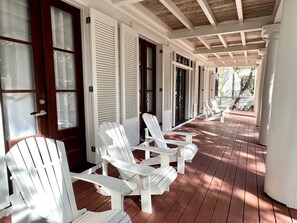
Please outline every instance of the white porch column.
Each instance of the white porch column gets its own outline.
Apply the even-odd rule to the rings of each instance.
[[[267,56],[267,52],[266,48],[260,50],[258,54],[262,56],[262,58],[259,62],[259,65],[257,69],[256,86],[255,96],[255,100],[254,105],[255,103],[256,122],[256,126],[260,126],[262,102],[263,86],[264,78],[265,74],[266,60]]]
[[[279,46],[277,56],[276,72],[274,84],[270,129],[268,143],[268,150],[266,160],[265,192],[274,199],[285,204],[290,207],[297,208],[297,104],[296,100],[297,90],[297,43],[296,39],[297,33],[297,20],[296,18],[297,0],[285,0],[284,5],[283,16],[281,24]]]
[[[267,142],[269,127],[271,110],[272,96],[273,85],[275,73],[275,66],[278,46],[279,32],[279,24],[274,24],[272,25],[263,26],[262,30],[262,34],[263,38],[267,41],[267,60],[266,64],[264,80],[263,84],[262,103],[261,117],[259,137],[259,144],[267,146]]]

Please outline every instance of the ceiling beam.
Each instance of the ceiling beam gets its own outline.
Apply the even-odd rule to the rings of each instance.
[[[234,58],[234,55],[230,52],[227,53],[229,54],[231,58]]]
[[[221,24],[219,24],[215,27],[209,26],[198,27],[193,29],[193,31],[192,31],[185,29],[174,30],[170,36],[171,39],[178,39],[195,37],[200,36],[207,36],[223,34],[236,33],[243,31],[250,31],[261,30],[264,25],[270,24],[274,21],[270,15],[269,17],[247,20],[243,23],[233,22]]]
[[[235,0],[236,4],[237,13],[239,22],[242,23],[243,23],[243,13],[242,4],[242,0]]]
[[[229,46],[228,48],[222,47],[217,47],[210,49],[197,49],[193,51],[193,54],[209,54],[229,52],[233,52],[249,50],[257,50],[261,48],[265,48],[265,43],[261,44],[252,44],[244,46]]]
[[[232,66],[241,67],[252,67],[257,66],[257,63],[255,61],[251,61],[245,62],[246,61],[238,62],[235,61],[235,62],[222,63],[218,64],[213,64],[215,68],[216,67],[234,67]]]
[[[246,44],[246,39],[245,34],[242,30],[240,33],[242,42],[242,45],[245,46]]]
[[[181,11],[171,0],[158,0],[178,19],[188,30],[192,31],[194,27],[193,25]]]
[[[208,0],[197,0],[198,3],[212,26],[217,26],[217,22],[213,13],[212,12],[212,11],[207,1]]]
[[[217,58],[218,59],[222,58],[217,54],[215,52],[214,54]]]
[[[228,43],[224,36],[220,34],[218,36],[224,47],[228,47]]]
[[[243,56],[233,56],[233,58],[226,56],[221,56],[220,59],[214,58],[215,57],[207,59],[207,62],[215,62],[226,61],[224,62],[233,61],[241,61],[252,60],[256,60],[261,59],[261,56],[256,54],[252,54],[247,57]]]
[[[277,0],[275,4],[275,6],[273,12],[274,23],[280,23],[281,21],[281,20],[283,9],[284,0]]]
[[[205,39],[206,38],[201,37],[197,37],[197,38],[207,49],[211,49],[212,48],[211,44],[208,43]]]
[[[145,0],[111,0],[113,4],[120,7],[125,5],[129,5],[143,1]]]

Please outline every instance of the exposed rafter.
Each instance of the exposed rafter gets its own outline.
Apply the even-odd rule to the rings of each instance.
[[[198,49],[194,50],[193,54],[212,54],[216,53],[233,52],[239,51],[252,50],[257,50],[261,48],[265,48],[265,44],[264,43],[262,44],[252,44],[244,46],[231,46],[227,48],[223,47],[218,47],[210,49]]]
[[[283,8],[284,0],[277,0],[275,4],[275,6],[273,12],[274,23],[280,23],[281,21],[282,14]]]
[[[224,62],[235,61],[233,60],[238,61],[253,60],[257,60],[261,59],[261,56],[260,56],[256,54],[252,54],[252,55],[247,56],[249,57],[243,56],[233,56],[233,58],[226,56],[221,56],[220,59],[214,58],[210,58],[206,60],[209,62],[215,62],[226,61]]]
[[[212,11],[207,1],[208,0],[197,0],[197,1],[204,13],[208,19],[212,26],[216,26],[217,24],[217,22],[213,13],[212,12]]]
[[[247,51],[245,49],[244,54],[245,58],[249,57],[248,56]]]
[[[234,55],[230,52],[227,53],[229,54],[231,58],[234,58]]]
[[[247,61],[249,62],[243,61],[233,61],[235,62],[229,61],[231,62],[221,62],[220,64],[216,63],[214,63],[214,66],[219,67],[234,67],[232,66],[241,67],[250,67],[257,66],[257,65],[256,61]]]
[[[222,58],[216,53],[213,54],[220,60]]]
[[[210,44],[202,37],[197,37],[198,40],[203,44],[204,44],[205,47],[209,49],[211,49],[212,48]]]
[[[218,36],[224,47],[228,47],[228,45],[227,41],[223,35],[219,34]]]
[[[247,20],[243,23],[231,22],[227,24],[226,23],[222,24],[218,24],[217,27],[208,26],[198,27],[193,29],[195,30],[191,31],[190,31],[186,29],[174,30],[170,36],[171,39],[178,39],[195,37],[200,36],[206,36],[223,34],[236,33],[243,31],[250,31],[261,30],[263,25],[271,24],[272,20],[272,17],[264,17],[266,18],[257,19]]]
[[[120,6],[129,5],[143,1],[145,0],[111,0],[114,5]]]
[[[246,39],[245,34],[242,30],[240,33],[242,42],[242,45],[245,46],[246,44]]]
[[[158,0],[177,18],[185,27],[187,27],[188,30],[192,31],[194,27],[193,25],[181,11],[171,0]]]
[[[242,0],[235,0],[236,4],[237,13],[239,22],[242,23],[243,21],[243,13],[242,4]]]

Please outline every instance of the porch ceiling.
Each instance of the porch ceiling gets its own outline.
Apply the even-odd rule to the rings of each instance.
[[[109,0],[112,4],[116,5],[128,13],[136,12],[157,28],[167,33],[170,40],[181,43],[193,52],[196,56],[212,66],[255,66],[261,57],[258,53],[259,49],[265,48],[265,43],[261,35],[261,30],[264,25],[272,24],[281,22],[281,17],[284,0]]]

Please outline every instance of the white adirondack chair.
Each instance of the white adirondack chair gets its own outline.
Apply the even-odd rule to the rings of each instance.
[[[131,195],[141,195],[141,207],[143,212],[152,213],[151,195],[161,195],[164,191],[169,189],[170,184],[176,179],[177,173],[175,169],[169,165],[169,156],[174,154],[177,150],[172,150],[170,151],[153,147],[138,146],[131,148],[131,147],[125,132],[123,126],[119,124],[110,122],[105,122],[99,126],[99,135],[102,141],[101,152],[104,169],[107,169],[107,163],[110,163],[118,169],[121,178],[130,182],[136,183],[139,186],[133,191]],[[156,168],[141,164],[136,164],[132,151],[132,149],[138,149],[146,151],[147,150],[160,153],[163,159],[162,165],[160,168]]]
[[[148,142],[151,140],[155,141],[156,145],[160,148],[168,150],[173,150],[166,145],[168,144],[172,144],[177,146],[178,152],[170,157],[170,162],[177,162],[177,169],[178,173],[185,173],[185,162],[191,162],[193,158],[198,151],[198,147],[192,143],[192,137],[197,135],[195,133],[181,132],[162,132],[157,119],[156,116],[146,113],[144,113],[142,117],[149,131],[149,133],[146,130],[146,141]],[[149,165],[154,165],[160,163],[160,156],[150,157],[150,153],[147,153],[145,159],[141,163]],[[180,135],[187,137],[185,141],[177,140],[170,140],[163,138],[165,133]]]
[[[222,111],[223,111],[226,117],[228,116],[230,112],[230,108],[227,106],[219,106],[216,100],[215,99],[211,99],[213,100],[210,100],[211,104],[211,110],[217,113],[218,113]]]
[[[33,213],[38,215],[50,222],[61,222],[65,223],[72,222],[86,222],[90,223],[101,222],[131,222],[130,218],[125,211],[120,210],[123,206],[123,195],[131,193],[135,186],[135,184],[106,176],[90,174],[70,174],[67,159],[63,142],[39,137],[33,137],[22,140],[12,148],[6,155],[5,159],[14,181],[26,205],[31,209]],[[112,210],[99,213],[86,211],[86,209],[81,210],[77,210],[71,179],[71,177],[83,180],[109,188],[112,195]]]
[[[210,121],[218,119],[220,119],[220,122],[224,122],[224,119],[225,115],[224,110],[214,111],[210,108],[207,102],[203,102],[205,110],[205,116],[206,116],[204,120],[205,121]]]

